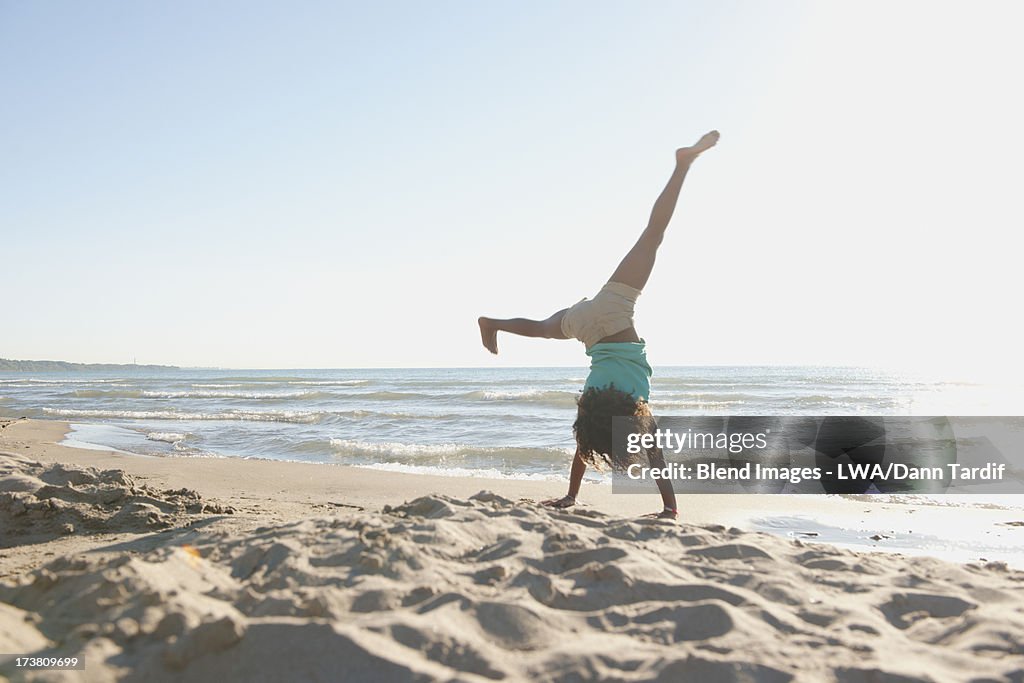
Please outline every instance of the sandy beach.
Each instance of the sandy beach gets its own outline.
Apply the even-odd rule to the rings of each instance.
[[[80,655],[86,670],[28,673],[5,663],[0,673],[15,680],[347,680],[894,681],[992,681],[1024,678],[1024,574],[999,562],[956,564],[936,559],[862,552],[742,530],[753,509],[793,504],[766,496],[687,497],[679,524],[637,518],[656,505],[656,497],[614,495],[598,485],[585,492],[588,505],[571,512],[549,511],[534,501],[560,492],[551,483],[421,476],[333,466],[223,458],[154,458],[58,446],[68,427],[58,421],[16,420],[0,431],[0,652],[43,655]],[[807,496],[805,514],[841,514],[858,501]],[[893,518],[941,512],[891,505]]]

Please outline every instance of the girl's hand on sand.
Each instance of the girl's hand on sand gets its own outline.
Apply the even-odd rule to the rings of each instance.
[[[568,508],[576,505],[576,499],[567,495],[558,499],[551,499],[542,501],[542,505],[555,508],[562,509]]]

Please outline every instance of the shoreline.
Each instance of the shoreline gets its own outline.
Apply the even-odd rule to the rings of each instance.
[[[331,510],[362,510],[376,512],[387,506],[396,506],[422,496],[437,494],[466,498],[486,489],[511,500],[538,501],[562,496],[567,482],[507,478],[461,477],[391,471],[338,464],[235,457],[184,457],[143,455],[101,447],[85,448],[62,445],[71,432],[71,423],[57,420],[0,418],[9,425],[0,431],[0,451],[14,452],[46,464],[61,463],[104,470],[119,469],[148,484],[165,489],[193,489],[203,497],[239,509],[241,518],[287,520]],[[690,494],[679,496],[680,523],[718,525],[862,551],[937,557],[961,563],[999,561],[1024,569],[1024,528],[1010,527],[1024,517],[1024,512],[996,506],[988,509],[906,501],[878,502],[859,496]],[[615,517],[637,518],[660,509],[660,501],[653,485],[649,494],[613,494],[610,486],[584,483],[578,512],[598,511]],[[1006,539],[1006,550],[990,547],[976,553],[970,544],[972,534],[991,540]],[[958,545],[949,542],[951,530],[966,529]],[[6,563],[0,559],[0,577]]]

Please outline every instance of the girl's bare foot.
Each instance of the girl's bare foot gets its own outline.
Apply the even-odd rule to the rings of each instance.
[[[716,145],[721,134],[716,130],[712,130],[704,135],[692,146],[678,149],[676,153],[677,162],[687,161],[691,161],[703,152]]]
[[[478,320],[483,345],[493,354],[498,354],[497,341],[497,328],[493,326],[493,320],[481,316]]]

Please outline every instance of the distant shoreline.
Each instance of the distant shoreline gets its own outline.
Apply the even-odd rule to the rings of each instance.
[[[70,371],[115,370],[157,370],[182,369],[177,366],[146,364],[93,364],[46,360],[37,361],[33,360],[16,360],[0,358],[0,372],[47,372]]]

